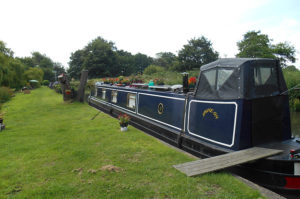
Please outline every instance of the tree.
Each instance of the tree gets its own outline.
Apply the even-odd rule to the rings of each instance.
[[[284,70],[293,72],[300,71],[293,65],[291,65],[284,68],[286,69]]]
[[[66,72],[65,71],[61,63],[54,62],[53,60],[46,55],[39,52],[32,52],[32,57],[16,58],[19,60],[25,65],[29,67],[38,67],[42,69],[43,71],[44,76],[43,77],[44,80],[48,80],[52,82],[55,81],[55,72],[53,71],[56,71],[56,74],[60,74],[64,72]]]
[[[129,52],[122,50],[117,50],[117,66],[120,70],[121,71],[121,75],[125,75],[126,76],[130,75],[135,72],[134,61],[134,56]]]
[[[4,84],[3,83],[4,79],[8,72],[8,58],[4,53],[0,52],[0,86]]]
[[[11,49],[6,47],[6,44],[2,41],[0,39],[0,52],[7,56],[12,57],[13,57],[14,53]]]
[[[17,59],[25,65],[25,66],[30,67],[35,67],[35,64],[32,57],[27,57],[21,58],[17,57],[16,59]]]
[[[84,56],[84,50],[78,50],[73,53],[71,53],[70,60],[68,64],[69,64],[69,67],[67,71],[68,75],[72,78],[79,79],[80,77],[80,73],[83,68]]]
[[[48,57],[44,54],[42,54],[39,52],[32,52],[32,56],[33,62],[35,66],[38,66],[42,68],[52,68],[53,66],[53,61]]]
[[[194,38],[188,41],[188,44],[184,45],[182,49],[180,50],[178,54],[178,58],[180,62],[181,67],[180,68],[182,71],[194,69],[192,68],[199,68],[203,65],[209,63],[218,59],[219,55],[212,47],[212,43],[206,38],[203,36],[199,38]]]
[[[25,85],[26,82],[23,75],[25,70],[25,66],[18,60],[17,59],[13,59],[11,58],[9,62],[9,66],[11,71],[10,70],[11,76],[10,81],[8,86],[13,87],[11,88],[21,89],[23,85]]]
[[[43,70],[41,68],[37,67],[33,68],[30,68],[24,72],[24,76],[27,81],[32,80],[37,80],[41,83],[43,79]]]
[[[100,37],[98,37],[87,44],[84,48],[75,52],[71,54],[68,72],[71,77],[78,79],[82,70],[85,69],[89,70],[89,77],[93,78],[97,77],[114,76],[121,74],[121,70],[117,66],[117,57],[116,48],[113,42],[109,42]]]
[[[176,55],[171,52],[159,52],[161,53],[157,53],[156,56],[157,57],[154,61],[155,64],[159,66],[165,67],[166,68],[170,68],[177,60],[178,59]]]
[[[287,67],[287,62],[289,61],[293,63],[295,63],[296,60],[295,55],[296,51],[295,47],[291,45],[287,42],[283,42],[285,43],[279,43],[275,45],[272,45],[272,50],[275,56],[280,60],[283,67]]]
[[[135,72],[139,73],[143,73],[141,72],[144,71],[145,68],[153,63],[153,59],[152,58],[147,56],[147,55],[140,53],[136,53],[138,54],[134,55],[134,64]]]
[[[274,58],[272,59],[278,58],[281,62],[283,67],[286,67],[288,61],[294,63],[296,59],[295,56],[296,51],[294,47],[287,42],[275,44],[270,43],[273,41],[269,39],[268,35],[263,34],[262,35],[260,31],[248,31],[244,36],[243,40],[237,42],[237,47],[238,45],[239,53],[235,56],[239,57],[250,58]]]
[[[115,51],[116,49],[113,42],[109,42],[100,37],[97,37],[84,48],[83,59],[83,68],[89,70],[89,76],[93,78],[97,77],[114,76],[119,74],[120,72],[121,71],[116,68],[116,53]]]
[[[262,34],[258,31],[248,31],[244,36],[243,40],[237,43],[239,51],[240,51],[237,55],[237,57],[241,57],[256,58],[256,57],[263,58],[275,58],[270,47],[271,45],[270,40],[268,37],[268,35]]]

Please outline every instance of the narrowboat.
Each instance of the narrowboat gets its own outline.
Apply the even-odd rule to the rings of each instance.
[[[151,86],[147,88],[123,86],[118,86],[96,83],[96,87],[89,97],[89,104],[116,117],[121,113],[125,113],[131,116],[131,125],[198,156],[206,158],[245,149],[256,146],[283,150],[281,154],[237,166],[240,173],[259,184],[269,188],[276,189],[300,191],[300,143],[296,138],[292,138],[290,123],[289,101],[287,89],[279,61],[273,59],[239,58],[228,58],[215,61],[201,67],[195,88],[192,92],[189,92],[186,82],[187,78],[184,74],[183,88],[168,86]]]

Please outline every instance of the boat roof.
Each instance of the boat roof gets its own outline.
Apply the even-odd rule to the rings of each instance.
[[[232,67],[230,68],[240,67],[246,63],[246,62],[259,61],[275,61],[274,59],[264,58],[222,58],[215,61],[205,65],[201,66],[200,71],[208,70],[209,69],[219,67]]]

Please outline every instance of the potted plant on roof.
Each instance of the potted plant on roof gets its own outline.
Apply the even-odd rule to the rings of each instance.
[[[196,77],[191,77],[188,81],[189,87],[192,91],[195,87],[196,83]]]
[[[122,133],[123,132],[128,130],[128,126],[130,119],[130,117],[126,114],[120,114],[118,118],[119,118],[119,122],[121,129]]]

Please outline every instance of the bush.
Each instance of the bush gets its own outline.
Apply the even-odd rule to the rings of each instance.
[[[300,84],[300,71],[293,71],[285,69],[283,69],[283,72],[284,76],[288,89],[290,89],[296,86],[300,87],[300,86],[297,86],[298,85]],[[299,90],[291,90],[287,93],[289,94],[290,107],[294,107],[295,109],[294,102],[295,104],[294,100],[300,98],[300,94]]]
[[[300,100],[299,99],[295,99],[294,102],[294,110],[296,111],[300,111]]]
[[[11,98],[13,94],[13,92],[7,87],[0,87],[0,103],[4,103],[11,99]]]
[[[56,84],[54,87],[55,91],[58,93],[62,94],[62,90],[60,84]]]
[[[47,86],[49,86],[49,82],[50,84],[49,80],[43,80],[42,85]]]
[[[41,85],[39,82],[29,82],[31,88],[39,88]]]
[[[164,68],[159,66],[153,65],[151,65],[147,67],[144,69],[144,74],[149,75],[151,75],[155,73],[162,72],[164,71]]]

